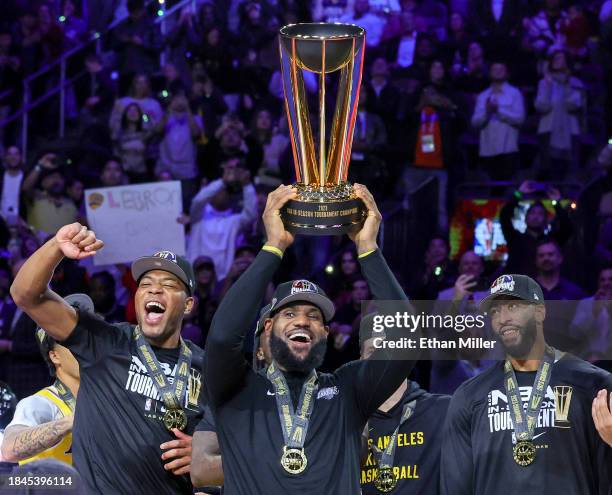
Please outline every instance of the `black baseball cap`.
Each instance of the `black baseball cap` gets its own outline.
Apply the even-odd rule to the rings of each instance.
[[[132,276],[137,283],[145,273],[154,270],[161,270],[166,271],[175,275],[184,283],[187,288],[189,295],[192,295],[195,287],[195,275],[191,263],[186,259],[170,251],[160,251],[150,256],[146,256],[138,258],[132,263],[131,270]]]
[[[52,350],[57,343],[55,339],[48,335],[46,331],[39,326],[36,330],[36,339],[42,356],[52,376],[55,376],[55,366],[51,361],[48,355],[49,351]],[[91,298],[86,294],[78,293],[65,296],[64,301],[70,305],[82,311],[94,313],[94,304]]]
[[[255,337],[259,336],[264,330],[264,323],[266,319],[270,317],[270,312],[272,307],[272,303],[270,303],[263,307],[260,312],[258,321],[257,322],[255,330]]]
[[[193,267],[194,271],[197,271],[203,267],[208,267],[214,269],[215,267],[214,262],[212,258],[208,256],[203,255],[196,258],[193,263]]]
[[[275,291],[271,302],[270,315],[292,302],[303,301],[311,303],[319,308],[323,314],[325,321],[328,322],[332,319],[335,313],[335,308],[334,304],[320,287],[314,283],[304,279],[300,279],[279,284]]]
[[[528,276],[517,274],[506,274],[499,277],[494,281],[489,290],[489,294],[480,301],[479,308],[481,312],[488,311],[493,300],[498,299],[516,298],[534,304],[544,304],[544,297],[541,287],[535,280]]]

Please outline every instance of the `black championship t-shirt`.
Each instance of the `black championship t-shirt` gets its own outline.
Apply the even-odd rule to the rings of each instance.
[[[81,311],[76,329],[62,344],[74,354],[80,366],[80,386],[78,394],[73,433],[73,464],[86,483],[88,493],[101,494],[192,494],[192,486],[188,476],[176,476],[165,470],[161,455],[160,444],[176,438],[165,427],[161,419],[165,411],[164,404],[139,357],[133,335],[133,327],[126,323],[110,324],[90,314]],[[203,363],[203,350],[188,341],[193,354],[187,392],[185,396],[184,407],[188,417],[187,434],[191,435],[202,416],[204,392],[202,375]],[[180,349],[152,348],[167,377],[174,377]]]
[[[441,486],[443,495],[486,495],[508,493],[524,495],[540,495],[544,493],[570,495],[609,495],[612,477],[612,449],[601,440],[595,428],[591,413],[592,402],[599,389],[612,390],[612,374],[570,355],[566,355],[553,365],[550,382],[540,411],[533,441],[536,447],[536,458],[530,466],[522,467],[513,460],[513,430],[504,381],[503,362],[498,363],[460,386],[452,398],[447,417],[442,451]],[[515,372],[523,405],[527,402],[536,376],[536,372]]]
[[[396,447],[393,465],[394,474],[398,482],[393,492],[398,494],[425,495],[435,495],[439,493],[439,469],[443,430],[441,426],[444,422],[451,397],[447,395],[430,394],[421,389],[416,382],[410,382],[409,386],[401,400],[387,412],[378,410],[370,417],[368,424],[370,445],[374,444],[381,451],[387,447],[391,437],[400,422],[405,404],[416,401],[413,414],[401,425],[396,438]],[[380,493],[373,484],[378,472],[378,456],[374,456],[370,449],[367,461],[361,472],[362,495],[379,495]]]
[[[304,447],[308,463],[304,474],[295,476],[285,472],[280,463],[284,443],[273,385],[264,375],[249,371],[246,376],[244,386],[238,394],[217,408],[212,406],[218,436],[222,451],[225,485],[224,494],[258,494],[343,495],[359,493],[359,461],[361,436],[367,417],[366,411],[361,411],[353,382],[358,375],[355,367],[364,365],[364,361],[356,361],[340,368],[333,374],[319,374],[315,405],[310,419]],[[256,453],[256,458],[251,457],[249,453]]]

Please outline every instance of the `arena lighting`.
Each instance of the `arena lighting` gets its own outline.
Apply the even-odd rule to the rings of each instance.
[[[577,208],[577,204],[576,202],[572,202],[570,205],[571,209],[575,209]]]
[[[160,17],[164,15],[164,14],[163,10],[160,9],[157,11],[157,15]]]
[[[112,71],[110,75],[111,80],[117,80],[118,78],[118,72],[116,71]]]
[[[442,272],[442,268],[440,266],[436,266],[434,272],[435,276],[440,276]]]
[[[552,205],[555,206],[557,205],[557,201],[556,200],[552,200]]]
[[[60,23],[62,23],[66,21],[66,17],[64,15],[60,15],[58,19]]]
[[[167,90],[163,89],[161,93],[163,98],[167,98],[169,94]]]
[[[162,5],[165,3],[165,0],[158,0],[158,2],[161,6]]]
[[[328,264],[325,268],[325,272],[330,275],[334,273],[334,266],[332,264]]]

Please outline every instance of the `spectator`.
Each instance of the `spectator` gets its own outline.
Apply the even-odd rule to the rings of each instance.
[[[505,62],[496,62],[491,65],[490,74],[491,86],[478,95],[476,105],[472,119],[472,124],[475,128],[480,129],[480,137],[479,154],[484,168],[494,180],[509,180],[515,171],[517,158],[519,129],[525,119],[525,112],[522,94],[518,89],[508,83],[508,72]]]
[[[459,311],[462,315],[466,313],[466,306],[470,306],[469,313],[475,313],[479,310],[476,305],[486,294],[489,286],[487,280],[483,277],[484,269],[484,263],[481,257],[477,255],[474,251],[466,251],[460,258],[458,268],[458,277],[453,286],[439,292],[437,299],[444,301],[451,301],[459,303]]]
[[[558,50],[552,53],[549,59],[550,63],[548,72],[543,79],[539,82],[537,95],[534,104],[535,108],[541,115],[538,131],[541,140],[540,155],[543,180],[551,178],[564,178],[574,158],[576,147],[576,140],[580,132],[579,119],[578,113],[584,105],[583,86],[580,80],[572,76],[568,63],[566,52]]]
[[[216,179],[221,173],[219,165],[231,158],[238,156],[244,156],[246,166],[252,176],[255,176],[261,165],[262,159],[262,150],[258,143],[253,139],[246,140],[244,124],[234,115],[224,117],[222,124],[215,132],[214,139],[211,139],[203,151],[202,160],[206,167],[202,174],[209,179]]]
[[[323,364],[321,368],[333,372],[341,366],[358,358],[359,352],[359,323],[361,319],[362,309],[362,303],[371,299],[368,283],[362,275],[358,274],[351,279],[351,299],[346,303],[338,307],[333,321],[330,325],[330,334],[327,340],[327,350]]]
[[[9,146],[6,150],[3,162],[3,167],[4,171],[0,179],[0,212],[8,224],[15,224],[20,215],[25,215],[20,192],[24,175],[24,164],[22,159],[21,152],[17,146]]]
[[[350,182],[364,183],[371,182],[378,183],[381,187],[385,171],[385,164],[381,156],[387,142],[387,136],[385,126],[382,120],[379,116],[368,111],[367,100],[367,92],[365,87],[361,87],[358,105],[358,110],[355,123],[351,153],[351,162],[349,170],[349,178]],[[382,191],[372,183],[372,192],[376,195]]]
[[[332,1],[324,0],[312,0],[312,19],[316,22],[340,22],[341,17],[353,11],[354,0],[336,0]]]
[[[468,93],[475,103],[477,95],[485,90],[488,85],[488,78],[489,68],[485,62],[484,51],[480,43],[474,41],[469,44],[467,51],[467,55],[464,64],[453,64],[453,75],[455,79],[456,88],[464,93]]]
[[[75,222],[78,216],[78,211],[74,203],[66,194],[66,178],[56,155],[48,153],[44,155],[38,163],[30,172],[23,182],[23,192],[27,194],[28,210],[27,219],[29,224],[44,235],[51,235],[64,225]]]
[[[442,236],[434,236],[429,242],[424,256],[424,260],[422,265],[411,281],[413,286],[410,295],[412,299],[424,301],[432,301],[436,299],[440,291],[452,285],[455,278],[455,269],[448,258],[449,254],[449,247],[447,239]]]
[[[168,170],[174,179],[181,180],[183,199],[189,203],[195,194],[194,180],[199,175],[196,163],[196,144],[202,133],[202,124],[198,116],[193,115],[187,99],[183,94],[177,94],[172,97],[166,114],[158,124],[157,129],[163,136],[160,146],[160,154],[156,168]]]
[[[546,301],[553,300],[578,300],[586,296],[584,291],[561,275],[561,266],[563,262],[563,256],[559,244],[553,240],[547,239],[540,241],[536,249],[536,280],[542,287],[543,292]]]
[[[227,112],[228,108],[223,98],[223,94],[215,85],[210,77],[206,76],[197,76],[194,81],[191,92],[191,106],[193,113],[201,119],[203,126],[203,132],[201,142],[203,146],[213,136],[214,132],[219,126],[221,122],[221,116]]]
[[[535,52],[541,57],[546,57],[550,50],[555,49],[565,49],[565,37],[562,29],[566,22],[567,18],[567,12],[561,9],[561,0],[545,0],[543,8],[535,16],[525,18],[523,22],[528,43]]]
[[[144,118],[154,125],[163,118],[163,111],[161,105],[155,98],[151,97],[151,91],[150,82],[148,76],[144,74],[136,74],[132,80],[128,96],[122,97],[115,101],[110,118],[110,124],[111,133],[116,132],[120,128],[125,108],[132,103],[137,103],[144,114]]]
[[[458,270],[459,275],[453,287],[440,291],[434,309],[434,314],[475,315],[479,314],[478,304],[489,292],[488,282],[483,278],[484,266],[483,259],[472,251],[466,251],[460,258]],[[434,393],[443,393],[452,394],[462,382],[478,374],[491,365],[493,361],[486,359],[482,359],[478,352],[471,350],[465,357],[463,353],[433,352],[430,382],[430,390]],[[483,337],[484,332],[472,326],[462,337]]]
[[[6,354],[11,352],[12,346],[12,326],[16,311],[16,307],[9,294],[9,288],[11,281],[11,277],[9,271],[4,268],[0,268],[0,359],[0,381],[6,381],[8,372],[7,366],[9,361],[6,357]]]
[[[158,29],[148,14],[144,4],[144,0],[127,0],[127,6],[129,14],[129,18],[119,25],[114,32],[113,41],[113,47],[117,55],[117,64],[120,74],[153,73],[159,66],[159,56],[161,49],[161,37]]]
[[[258,182],[273,186],[277,186],[281,183],[280,179],[281,175],[279,164],[281,157],[286,150],[289,144],[289,139],[280,131],[278,126],[273,124],[273,119],[271,111],[267,109],[261,109],[255,113],[251,129],[251,135],[253,139],[257,141],[263,150],[263,161],[257,177]]]
[[[262,15],[262,8],[261,4],[255,1],[248,1],[243,4],[244,10],[240,23],[240,42],[242,46],[258,51],[263,47],[266,42],[276,34],[269,30],[266,21]]]
[[[440,0],[421,0],[415,10],[415,13],[421,18],[427,32],[438,40],[443,42],[446,38],[446,27],[448,23],[448,9],[444,2]]]
[[[82,3],[79,3],[75,0],[63,0],[62,5],[62,17],[59,18],[62,25],[65,37],[70,45],[75,45],[85,40],[87,33],[87,24],[82,16]]]
[[[447,199],[448,181],[448,171],[458,164],[457,155],[457,142],[460,126],[457,98],[447,83],[444,64],[439,60],[435,60],[431,65],[429,72],[429,81],[422,87],[415,110],[410,116],[408,128],[413,130],[410,137],[410,161],[414,166],[407,168],[404,175],[404,189],[410,194],[422,187],[423,183],[435,176],[438,182],[438,228],[446,230],[448,226]]]
[[[561,266],[563,262],[563,257],[560,246],[553,240],[543,239],[536,248],[536,279],[542,288],[547,307],[546,322],[544,326],[544,331],[546,335],[546,342],[562,350],[569,350],[574,348],[576,344],[570,330],[570,326],[575,314],[576,305],[574,301],[578,301],[586,297],[586,293],[579,287],[561,275]],[[554,301],[564,301],[561,304]]]
[[[346,14],[340,18],[339,22],[350,24],[354,24],[364,28],[367,34],[366,39],[366,46],[369,48],[374,48],[379,46],[382,36],[385,23],[382,16],[371,11],[370,4],[370,0],[354,0],[353,11]]]
[[[218,291],[214,261],[209,256],[199,256],[193,263],[196,285],[195,293],[197,296],[198,304],[195,322],[202,332],[204,339],[207,336],[213,316],[217,306],[217,300],[215,295]]]
[[[70,177],[67,181],[67,185],[66,192],[68,197],[72,200],[78,211],[78,215],[77,220],[80,223],[86,221],[86,211],[84,199],[84,192],[85,188],[83,182],[77,177]]]
[[[116,323],[126,321],[126,316],[125,307],[119,304],[116,298],[116,283],[114,277],[107,271],[99,271],[91,276],[89,284],[89,294],[94,304],[95,312],[104,317],[104,319],[110,323]]]
[[[256,204],[256,197],[254,188],[251,183],[249,172],[244,169],[239,159],[234,158],[222,164],[223,172],[222,178],[218,179],[203,187],[193,199],[190,210],[191,232],[187,247],[187,257],[193,262],[198,256],[206,255],[214,260],[217,276],[220,280],[226,277],[230,269],[234,256],[234,251],[241,233],[250,229],[255,220]],[[242,209],[238,212],[234,212],[231,194],[242,191]]]
[[[124,185],[128,183],[127,177],[126,177],[119,158],[113,157],[107,160],[102,170],[100,177],[102,187],[112,187]]]
[[[0,121],[9,115],[10,111],[16,107],[17,101],[17,91],[19,91],[21,79],[22,64],[18,54],[18,47],[12,42],[14,41],[12,33],[7,29],[0,27],[0,94],[7,93],[5,96],[0,96]],[[4,137],[5,132],[4,128],[0,128],[0,151],[3,151]]]
[[[56,12],[54,12],[50,4],[46,3],[41,3],[38,7],[38,26],[41,37],[41,45],[45,62],[50,62],[60,56],[64,48],[64,34],[62,28],[56,20]]]
[[[94,127],[90,134],[102,133],[109,136],[109,134],[107,126],[112,106],[115,89],[110,76],[110,72],[105,68],[99,55],[93,53],[87,55],[85,59],[85,66],[86,74],[75,82],[75,94],[80,111],[80,122],[81,128],[84,133]],[[96,136],[95,142],[100,142],[100,138]]]
[[[217,301],[221,301],[227,292],[240,276],[244,273],[254,260],[258,252],[255,247],[248,245],[242,245],[235,248],[233,255],[233,259],[230,268],[225,277],[219,280],[215,297]],[[269,295],[274,291],[268,291]]]
[[[224,93],[235,92],[238,83],[234,80],[234,70],[232,66],[233,55],[235,54],[235,47],[231,47],[232,42],[219,26],[212,26],[204,32],[202,43],[196,48],[197,58],[201,63],[207,77],[211,79]]]
[[[564,246],[572,234],[572,228],[567,211],[560,204],[560,194],[558,190],[532,181],[524,181],[516,194],[502,208],[500,212],[500,220],[502,231],[508,247],[508,258],[504,272],[525,274],[533,277],[536,272],[535,260],[536,256],[536,248],[539,242],[547,237],[555,240],[560,246]],[[545,191],[549,198],[555,202],[555,217],[549,220],[547,210],[540,201],[534,202],[527,210],[525,217],[526,230],[522,233],[514,227],[513,222],[514,213],[523,195],[532,194],[538,189]]]
[[[453,12],[449,19],[448,39],[442,44],[442,50],[447,63],[460,63],[463,56],[467,51],[470,43],[473,39],[473,36],[468,32],[465,19],[461,13],[457,12]]]
[[[575,354],[584,359],[592,362],[609,359],[612,351],[612,267],[606,266],[599,271],[597,290],[593,296],[584,299],[579,302],[571,326],[571,335],[577,343]]]
[[[414,15],[411,11],[402,11],[400,15],[400,30],[398,35],[386,42],[384,47],[385,57],[396,71],[401,71],[408,68],[413,64],[415,57],[417,41],[419,35],[416,30]]]
[[[162,74],[163,78],[161,82],[161,96],[168,95],[187,94],[187,85],[185,81],[187,81],[187,75],[182,76],[174,63],[166,63],[162,68]]]
[[[36,15],[30,9],[25,9],[21,15],[19,21],[19,27],[14,40],[15,44],[20,50],[19,57],[22,63],[23,71],[26,75],[31,73],[38,69],[43,57],[43,52],[41,40],[41,33]]]
[[[483,37],[494,40],[491,44],[500,44],[512,37],[516,35],[517,28],[519,25],[520,17],[523,8],[521,0],[472,0],[472,4],[471,13],[475,14],[475,23],[478,27]]]
[[[386,127],[387,134],[390,138],[397,133],[398,107],[398,103],[400,96],[399,90],[391,84],[388,64],[385,58],[379,57],[373,61],[370,71],[370,82],[366,87],[368,91],[367,97],[367,110],[372,113],[379,116],[383,121]]]
[[[565,37],[565,48],[570,55],[576,59],[582,59],[586,57],[588,48],[587,44],[591,33],[589,23],[584,13],[584,6],[576,3],[574,3],[568,7],[568,16],[562,24],[561,30]]]
[[[123,165],[123,168],[132,183],[146,182],[149,178],[146,161],[147,157],[147,142],[152,135],[153,130],[149,121],[144,119],[144,116],[140,107],[137,103],[130,103],[125,107],[119,128],[113,135],[114,150],[120,161]]]

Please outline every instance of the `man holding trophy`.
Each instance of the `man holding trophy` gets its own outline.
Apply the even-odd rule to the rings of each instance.
[[[264,321],[264,332],[269,338],[272,364],[256,373],[242,355],[243,340],[257,314],[267,286],[281,262],[284,252],[293,242],[295,233],[336,235],[347,232],[356,245],[362,271],[376,299],[406,301],[406,297],[376,245],[381,216],[370,192],[362,185],[349,186],[346,180],[361,74],[365,36],[362,29],[352,25],[330,24],[297,24],[281,29],[281,59],[288,115],[298,183],[293,186],[281,186],[269,195],[263,217],[268,241],[252,264],[227,293],[216,312],[207,340],[205,376],[223,458],[224,494],[264,495],[286,493],[359,495],[361,435],[368,418],[405,379],[414,365],[414,360],[372,360],[350,362],[332,374],[319,374],[315,370],[323,361],[329,328],[335,309],[333,303],[317,285],[306,280],[297,280],[280,284],[274,294],[269,315]],[[302,69],[317,72],[320,77],[319,133],[318,160],[304,96]],[[325,74],[340,70],[338,102],[331,128],[329,154],[326,149]]]

